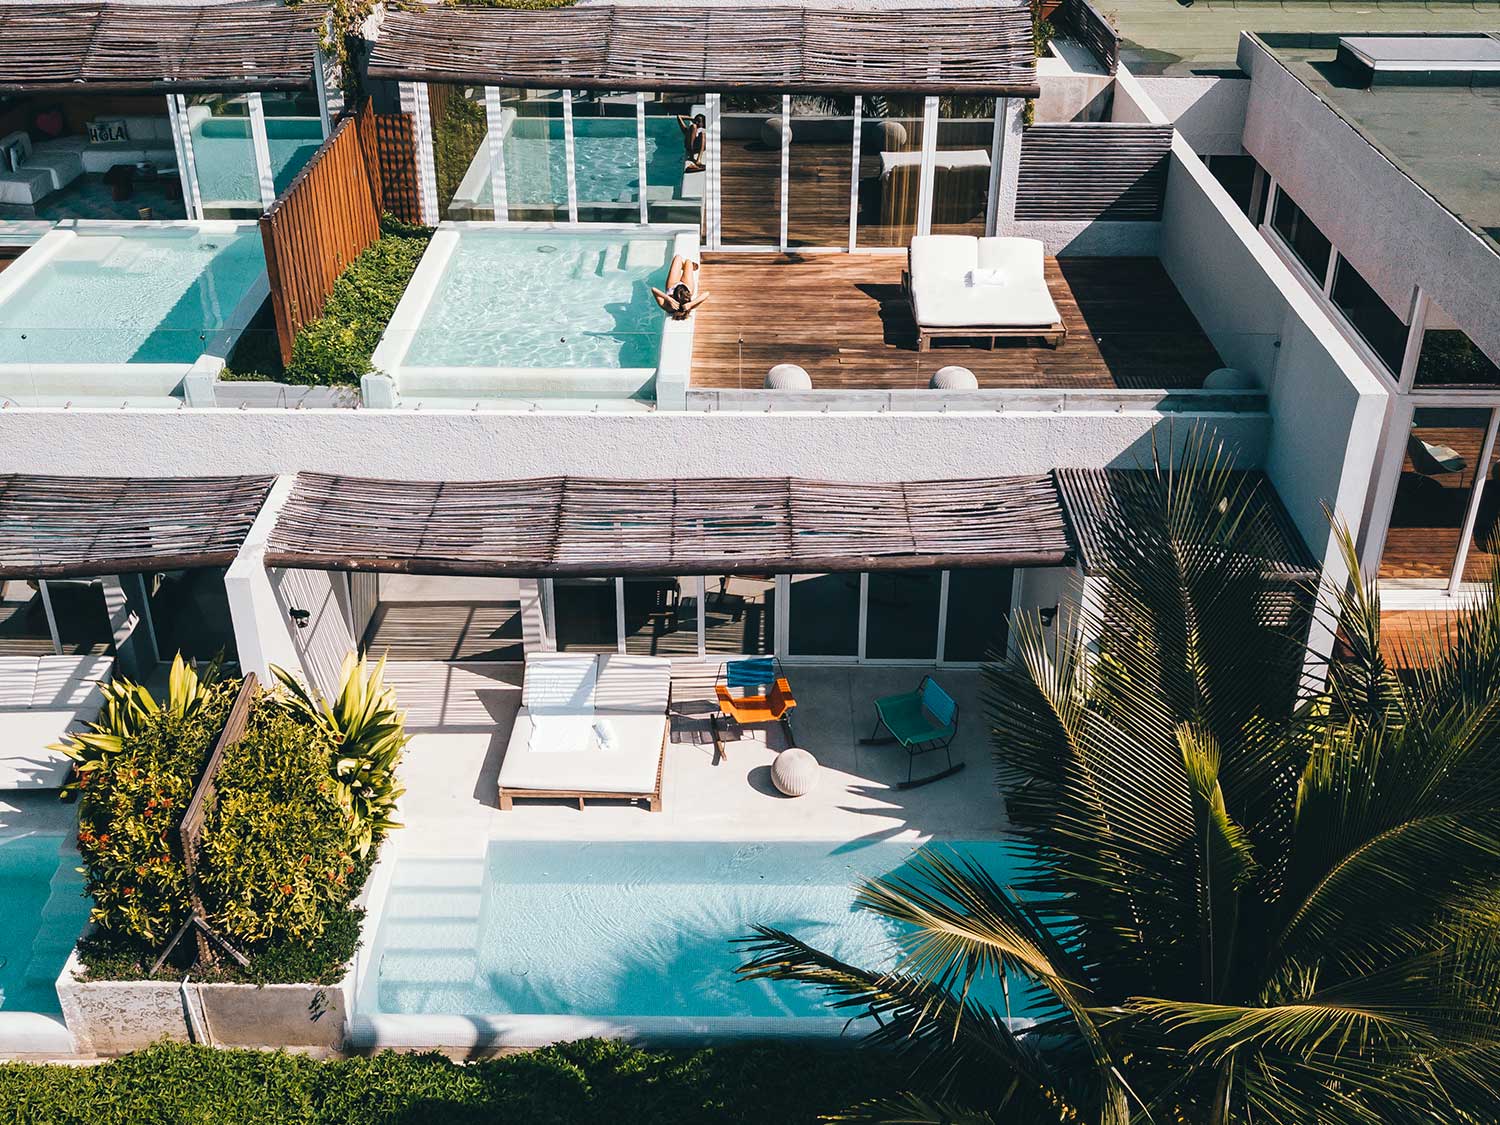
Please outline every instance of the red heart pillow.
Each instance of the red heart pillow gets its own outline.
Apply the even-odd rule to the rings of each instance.
[[[61,110],[56,108],[40,113],[35,117],[34,124],[37,131],[50,138],[58,137],[63,132],[65,125],[63,114]]]

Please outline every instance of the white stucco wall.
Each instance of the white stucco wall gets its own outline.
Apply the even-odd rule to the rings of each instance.
[[[1493,360],[1500,362],[1500,256],[1390,161],[1256,42],[1242,35],[1238,61],[1252,77],[1243,144],[1402,319],[1408,320],[1415,288],[1420,284]]]
[[[1035,411],[847,414],[742,412],[597,414],[343,410],[237,410],[233,411],[12,409],[0,411],[0,472],[158,476],[315,471],[409,480],[499,479],[561,474],[632,478],[789,475],[854,480],[932,479],[1041,472],[1060,467],[1132,466],[1148,457],[1151,429],[1166,418],[1179,433],[1194,418],[1203,418],[1241,449],[1247,464],[1260,464],[1268,442],[1268,417],[1262,413],[1182,415],[1106,411],[1066,413]]]
[[[1175,126],[1199,155],[1237,155],[1242,153],[1241,145],[1251,84],[1248,79],[1210,76],[1136,76],[1135,80],[1150,99]]]

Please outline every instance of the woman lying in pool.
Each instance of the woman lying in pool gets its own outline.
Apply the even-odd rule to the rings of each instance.
[[[666,283],[666,292],[653,287],[650,291],[660,307],[675,320],[684,320],[711,295],[706,291],[697,294],[699,264],[678,254],[672,259]]]

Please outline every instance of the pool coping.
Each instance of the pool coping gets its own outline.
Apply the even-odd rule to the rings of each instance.
[[[159,400],[180,397],[186,375],[206,357],[225,359],[269,295],[269,278],[264,268],[217,329],[208,332],[199,356],[187,363],[0,363],[0,401],[48,405],[54,400],[71,403],[80,399],[110,403],[135,399]],[[177,230],[201,233],[244,234],[260,229],[254,220],[180,220],[158,221],[72,220],[57,224],[16,258],[0,276],[0,308],[24,289],[66,246],[81,236],[117,234],[122,237],[157,234]]]
[[[691,368],[694,316],[679,322],[663,315],[660,351],[656,368],[530,368],[491,366],[460,367],[408,367],[404,363],[406,353],[435,298],[445,270],[464,232],[556,232],[566,235],[660,237],[670,240],[672,254],[697,260],[699,247],[698,228],[673,224],[535,222],[473,220],[441,222],[379,340],[370,362],[375,371],[361,382],[365,407],[392,408],[403,406],[402,374],[417,372],[434,379],[459,377],[495,379],[495,393],[479,396],[479,400],[576,398],[581,406],[596,398],[625,400],[628,396],[618,392],[654,381],[656,407],[663,410],[684,410]],[[560,386],[543,394],[534,389],[534,382],[554,378]],[[471,400],[471,394],[441,392],[425,398]],[[568,393],[568,381],[608,390]],[[524,389],[507,393],[507,382],[521,383]]]

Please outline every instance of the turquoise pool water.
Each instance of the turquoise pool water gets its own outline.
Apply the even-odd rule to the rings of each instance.
[[[911,845],[884,843],[858,847],[813,843],[663,843],[495,842],[484,861],[400,859],[375,942],[377,1011],[387,1014],[531,1014],[642,1017],[799,1017],[829,1015],[822,995],[799,985],[737,981],[733,971],[747,956],[731,939],[745,935],[753,923],[774,924],[848,961],[871,967],[893,963],[892,925],[852,907],[853,883],[861,877],[897,871],[912,855]],[[995,843],[943,844],[976,859],[1004,881],[1014,877],[1023,862],[1011,845]],[[1022,1016],[1022,989],[1012,987],[1013,1015]],[[998,984],[984,998],[1000,1006]]]
[[[62,835],[52,834],[0,839],[0,939],[0,1010],[54,1013],[60,1010],[54,984],[87,920],[91,903],[83,894],[83,878],[75,869],[80,860]]]
[[[463,230],[410,343],[403,362],[404,367],[543,368],[651,368],[657,365],[664,317],[648,289],[664,285],[672,244],[662,236],[575,235],[561,231],[529,234],[506,230]]]
[[[200,196],[206,205],[239,203],[260,208],[261,198],[248,117],[210,117],[194,121],[191,129]],[[285,117],[267,117],[266,128],[275,191],[279,195],[323,143],[321,118]]]
[[[227,231],[208,231],[190,228],[78,233],[10,298],[0,303],[0,364],[191,364],[204,352],[205,336],[223,327],[242,299],[266,272],[261,237],[255,227]]]
[[[637,202],[640,197],[640,187],[635,118],[574,118],[576,192],[580,204]],[[507,201],[510,206],[568,206],[564,125],[561,118],[521,118],[516,120],[504,143]],[[680,191],[684,170],[684,151],[681,131],[674,117],[647,117],[646,124],[647,185],[669,187],[674,194]],[[492,185],[486,179],[476,202],[486,206],[493,206]]]

